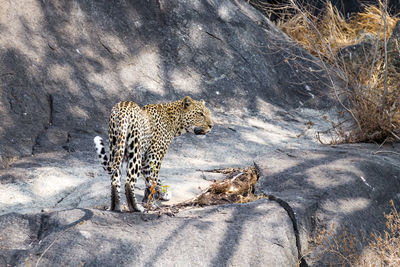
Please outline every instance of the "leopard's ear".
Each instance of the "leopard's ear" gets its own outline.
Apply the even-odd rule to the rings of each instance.
[[[201,104],[205,105],[205,102],[202,98],[200,102],[201,102]]]
[[[183,105],[183,109],[185,110],[191,105],[193,101],[189,96],[185,96],[182,101]]]

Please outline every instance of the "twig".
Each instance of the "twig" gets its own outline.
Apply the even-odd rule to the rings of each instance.
[[[388,153],[398,155],[400,155],[400,153],[392,151],[377,151],[373,153],[374,155],[382,153]]]
[[[239,173],[232,178],[231,181],[232,182],[237,179],[237,178],[243,174],[245,173],[241,172]]]
[[[325,145],[329,145],[329,143],[326,143],[321,140],[320,132],[317,132],[316,139],[321,143],[319,144]]]
[[[385,144],[388,139],[388,138],[389,137],[385,138],[385,140],[379,145],[379,149]]]
[[[42,258],[45,254],[54,244],[60,236],[61,235],[63,234],[72,228],[74,227],[69,227],[71,228],[68,228],[58,234],[51,244],[46,248],[40,256],[35,265],[35,267],[37,267],[39,264]]]
[[[326,65],[323,59],[323,56],[319,50],[317,49],[316,51],[324,69],[328,74],[328,77],[334,91],[335,96],[339,103],[352,117],[357,124],[358,128],[362,131],[361,125],[354,113],[353,114],[352,110],[345,106],[343,102],[341,101],[337,90],[336,85],[333,80],[331,75],[329,75],[329,69]],[[319,30],[316,26],[299,7],[295,4],[294,0],[290,0],[290,2],[293,8],[299,12],[303,17],[306,22],[312,27],[321,39],[325,39],[324,38]],[[331,56],[331,58],[335,58],[330,41],[328,39],[327,41],[327,47],[329,52]],[[340,67],[337,60],[335,60],[334,63],[336,67],[336,68],[340,70]],[[347,79],[342,79],[345,80]]]
[[[382,27],[382,23],[383,17],[381,17],[379,30],[378,31],[376,36],[377,36],[375,44],[373,59],[371,65],[369,76],[368,84],[368,88],[370,91],[372,87],[371,83],[372,79],[372,76],[373,72],[377,57],[378,54],[379,38],[381,31]],[[385,34],[386,36],[386,33]]]
[[[387,28],[387,17],[386,19],[387,11],[387,0],[385,0],[384,3],[384,12],[383,16],[384,24],[384,60],[385,64],[384,79],[384,89],[382,97],[381,112],[381,119],[383,116],[383,111],[385,110],[386,102],[387,86],[388,72],[388,68],[387,49],[387,34],[386,36]]]
[[[397,135],[392,131],[389,132],[396,138],[396,139],[400,141],[400,137]]]
[[[106,49],[108,53],[110,53],[112,56],[113,54],[110,48],[103,43],[99,35],[97,33],[98,40],[100,44],[105,48],[103,49]]]

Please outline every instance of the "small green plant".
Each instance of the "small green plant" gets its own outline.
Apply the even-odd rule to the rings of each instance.
[[[162,183],[165,181],[162,181],[160,188],[162,193],[164,193],[164,194],[168,192],[169,185],[166,185]]]

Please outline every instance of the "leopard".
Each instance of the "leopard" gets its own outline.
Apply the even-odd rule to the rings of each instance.
[[[130,212],[144,212],[143,203],[147,203],[149,197],[155,188],[161,199],[167,201],[171,199],[171,191],[163,192],[161,182],[158,176],[162,161],[173,139],[185,133],[193,133],[197,135],[207,135],[214,126],[210,111],[206,106],[204,100],[196,100],[187,95],[184,98],[173,102],[150,104],[141,107],[133,101],[122,101],[113,106],[109,119],[108,131],[109,143],[109,152],[107,156],[103,139],[99,136],[94,137],[95,148],[103,168],[111,177],[111,211],[121,212],[120,191],[122,166],[126,162],[125,198]],[[137,201],[135,193],[135,184],[141,174],[145,181],[145,189],[142,205]]]

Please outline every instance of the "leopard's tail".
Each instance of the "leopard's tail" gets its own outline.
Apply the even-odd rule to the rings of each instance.
[[[96,136],[94,139],[95,147],[96,147],[96,151],[100,160],[104,170],[109,174],[113,173],[112,172],[112,168],[109,166],[109,162],[108,157],[106,153],[104,144],[103,140],[100,136]]]

